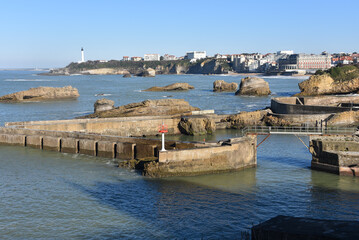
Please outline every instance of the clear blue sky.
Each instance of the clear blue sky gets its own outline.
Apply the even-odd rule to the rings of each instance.
[[[325,50],[329,52],[348,52],[359,51],[359,19],[358,14],[359,0],[271,0],[244,1],[240,0],[213,1],[193,0],[100,0],[63,0],[59,1],[19,0],[3,0],[0,6],[1,33],[0,38],[0,68],[21,67],[62,67],[73,61],[80,61],[80,48],[84,47],[86,60],[109,59],[122,59],[123,55],[134,56],[142,56],[146,53],[173,54],[181,57],[189,50],[206,50],[210,56],[216,53],[273,52],[280,50],[294,50],[295,52],[318,53]]]

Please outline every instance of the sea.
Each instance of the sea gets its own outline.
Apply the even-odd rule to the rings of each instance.
[[[310,170],[311,155],[308,150],[294,135],[272,135],[258,147],[258,167],[237,172],[187,177],[174,177],[159,179],[148,178],[133,170],[118,168],[115,160],[78,154],[70,154],[13,146],[0,145],[0,239],[245,239],[251,227],[278,215],[324,219],[359,221],[359,178],[342,176]],[[70,85],[79,89],[80,97],[76,100],[20,103],[0,103],[0,126],[6,122],[69,119],[92,113],[94,101],[104,97],[115,101],[116,106],[152,99],[180,98],[203,110],[214,109],[217,114],[226,114],[257,110],[270,106],[270,97],[289,96],[299,92],[298,83],[308,78],[276,76],[263,77],[269,84],[272,94],[265,97],[253,97],[237,96],[233,93],[216,93],[212,91],[214,80],[221,80],[239,83],[245,75],[161,75],[151,78],[132,77],[124,78],[120,75],[96,75],[42,76],[40,71],[0,70],[0,96],[11,93],[41,86],[61,87]],[[196,137],[182,136],[167,136],[183,140],[197,140],[216,141],[240,135],[237,130],[219,130],[216,134]],[[194,90],[183,92],[147,92],[141,91],[153,86],[164,86],[176,82],[186,82],[194,86]],[[303,137],[304,142],[308,143],[308,137]],[[264,138],[259,136],[258,143]]]

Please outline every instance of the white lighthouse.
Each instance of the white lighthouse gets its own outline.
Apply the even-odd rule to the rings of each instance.
[[[85,62],[84,55],[84,51],[82,46],[81,51],[81,59],[80,63],[81,63]]]

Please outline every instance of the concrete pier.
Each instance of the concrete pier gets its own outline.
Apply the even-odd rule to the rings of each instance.
[[[127,137],[123,135],[142,135],[142,130],[147,133],[157,134],[159,125],[162,124],[162,118],[138,117],[134,118],[108,119],[88,119],[32,122],[18,123],[7,123],[5,127],[0,128],[0,144],[24,146],[33,148],[66,153],[80,154],[124,160],[135,160],[132,165],[142,170],[144,175],[152,177],[160,177],[184,175],[193,175],[229,171],[237,171],[244,168],[255,167],[257,162],[256,155],[256,137],[245,137],[225,142],[214,143],[166,141],[165,147],[168,151],[160,152],[162,142],[158,140],[145,138]],[[120,129],[131,125],[127,133],[120,131],[120,135],[107,135],[103,132],[108,132],[111,127],[116,126],[115,130]],[[169,128],[173,133],[177,133],[177,119],[168,116]]]
[[[355,141],[353,137],[312,137],[310,141],[310,152],[312,153],[312,157],[311,168],[317,170],[323,171],[340,175],[351,176],[359,177],[359,142]]]

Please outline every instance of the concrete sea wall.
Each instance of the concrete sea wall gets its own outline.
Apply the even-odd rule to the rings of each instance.
[[[147,134],[154,135],[158,133],[158,128],[163,122],[168,125],[171,133],[176,133],[177,123],[180,119],[172,116],[167,118],[159,117],[143,117],[112,119],[86,119],[50,121],[7,123],[5,127],[0,128],[0,144],[23,146],[45,150],[87,155],[128,160],[144,161],[143,172],[146,176],[159,177],[186,175],[194,175],[227,171],[233,171],[256,166],[256,137],[245,137],[223,142],[214,143],[192,142],[166,141],[166,152],[160,152],[161,146],[161,141],[147,138],[127,137],[129,135],[141,135]],[[111,133],[118,132],[120,136],[103,134],[114,129]],[[127,131],[123,130],[130,125]]]
[[[256,136],[249,136],[236,139],[226,143],[226,142],[219,146],[211,146],[194,149],[172,150],[163,152],[159,152],[159,162],[148,164],[145,168],[145,174],[154,177],[188,175],[195,175],[207,173],[234,171],[240,170],[246,168],[257,166]]]
[[[312,153],[312,157],[311,168],[317,170],[328,172],[340,175],[355,176],[359,177],[359,143],[352,138],[326,137],[312,137],[310,141],[310,152]]]
[[[342,97],[331,96],[327,97],[304,97],[300,98],[296,97],[289,97],[271,98],[271,109],[273,113],[280,114],[325,114],[343,112],[347,111],[356,110],[350,107],[335,106],[341,103],[359,102],[359,97]]]

